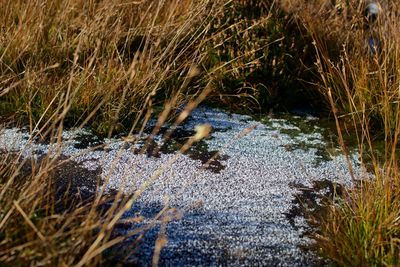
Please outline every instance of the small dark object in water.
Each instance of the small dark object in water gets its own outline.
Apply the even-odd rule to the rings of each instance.
[[[368,4],[365,10],[364,15],[367,21],[367,22],[371,23],[376,21],[380,12],[380,9],[378,4],[374,2]]]

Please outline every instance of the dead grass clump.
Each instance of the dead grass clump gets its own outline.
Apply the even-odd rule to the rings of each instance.
[[[333,260],[340,266],[398,266],[400,259],[400,227],[399,223],[400,209],[398,198],[400,197],[399,183],[398,178],[391,184],[386,177],[376,177],[374,181],[363,183],[360,188],[352,191],[345,197],[343,201],[329,207],[327,216],[321,223],[321,234],[316,236],[317,243],[324,255]],[[390,175],[387,173],[382,173],[382,175]]]
[[[219,13],[221,2],[188,0],[182,1],[154,1],[150,0],[138,2],[127,1],[94,1],[65,0],[35,2],[15,1],[2,3],[0,39],[2,44],[0,48],[1,100],[0,109],[2,116],[36,125],[57,124],[64,120],[73,127],[89,123],[100,133],[110,134],[116,129],[120,129],[131,123],[151,110],[154,105],[161,105],[163,100],[176,94],[178,98],[177,105],[189,101],[196,90],[189,90],[186,81],[188,71],[194,66],[201,66],[205,53],[206,36],[210,28],[210,21]],[[206,76],[202,84],[206,84],[210,77]]]

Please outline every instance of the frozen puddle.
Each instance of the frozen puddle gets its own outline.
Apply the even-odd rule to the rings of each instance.
[[[243,115],[229,114],[216,109],[201,107],[194,111],[189,119],[179,130],[192,132],[196,124],[210,123],[214,130],[211,136],[200,144],[188,155],[181,155],[171,164],[165,164],[175,157],[175,153],[161,153],[157,158],[137,153],[141,143],[133,145],[120,139],[98,140],[85,131],[66,131],[63,136],[62,154],[73,159],[80,167],[90,171],[95,171],[104,179],[109,176],[108,188],[121,190],[131,194],[162,167],[163,172],[141,196],[128,216],[140,213],[149,220],[163,208],[167,201],[169,206],[177,208],[182,217],[168,224],[166,231],[169,240],[160,257],[160,266],[216,266],[222,265],[245,266],[309,266],[314,264],[315,256],[300,248],[313,242],[303,235],[308,228],[303,217],[291,214],[298,189],[294,185],[312,187],[313,183],[324,180],[351,186],[351,179],[344,156],[339,154],[331,158],[326,151],[326,144],[316,118],[295,118],[292,122],[282,119],[269,119],[262,123]],[[54,152],[55,148],[44,144],[28,144],[29,135],[18,129],[5,129],[0,131],[0,151],[23,151],[23,155],[27,157]],[[142,247],[131,257],[139,265],[150,266],[159,227],[155,227],[144,236]],[[220,157],[211,163],[219,168],[202,168],[204,162],[212,155],[211,151],[219,151]],[[106,143],[105,149],[81,151],[86,148],[100,143]],[[240,138],[235,138],[251,126],[256,128]],[[356,167],[358,155],[354,154],[352,158]],[[207,159],[202,158],[201,153],[208,153]],[[302,131],[302,126],[307,125],[307,132]]]

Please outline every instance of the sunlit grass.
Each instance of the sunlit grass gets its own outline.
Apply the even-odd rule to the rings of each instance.
[[[319,77],[318,89],[330,107],[336,121],[341,145],[346,153],[346,148],[341,134],[352,134],[357,141],[363,167],[367,165],[372,177],[352,177],[361,180],[361,184],[347,191],[340,201],[331,204],[328,208],[328,216],[322,220],[320,233],[316,238],[323,254],[341,266],[397,266],[400,262],[400,208],[399,204],[400,188],[397,146],[400,129],[399,92],[400,79],[399,72],[400,60],[399,56],[400,50],[399,42],[400,34],[399,21],[396,15],[400,9],[398,3],[391,1],[379,1],[381,12],[375,22],[369,21],[364,17],[367,1],[286,1],[286,8],[291,11],[298,20],[300,27],[312,38],[316,56],[315,67]],[[375,138],[384,140],[383,156],[379,156],[374,143]],[[371,47],[371,38],[377,46]]]

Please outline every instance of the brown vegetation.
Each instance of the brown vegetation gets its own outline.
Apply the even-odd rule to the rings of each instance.
[[[375,180],[363,180],[359,188],[349,190],[340,201],[330,206],[328,216],[321,221],[321,231],[317,237],[323,253],[340,265],[398,265],[400,256],[400,215],[399,198],[400,194],[397,149],[400,130],[400,78],[400,37],[398,17],[400,5],[394,1],[380,0],[381,14],[375,22],[367,21],[363,15],[366,5],[364,1],[287,0],[277,1],[266,0],[204,1],[196,0],[92,1],[76,0],[12,1],[0,0],[0,117],[3,124],[28,125],[33,137],[47,138],[53,143],[60,145],[63,128],[71,126],[89,126],[98,134],[111,136],[114,132],[141,133],[150,118],[159,116],[154,135],[167,120],[172,121],[172,129],[185,120],[191,110],[208,97],[233,109],[266,110],[305,95],[304,90],[325,100],[324,105],[336,119],[340,136],[348,131],[356,137],[363,160],[371,165]],[[11,265],[97,265],[103,261],[101,253],[128,237],[113,237],[111,233],[124,211],[130,207],[138,195],[127,197],[117,193],[110,208],[100,209],[109,198],[97,193],[90,201],[70,201],[70,195],[56,196],[54,174],[63,160],[49,157],[38,160],[23,160],[17,155],[1,152],[0,177],[0,262]],[[384,157],[377,157],[374,141],[377,137],[385,141]],[[147,229],[133,229],[132,236]],[[186,106],[185,110],[178,115],[177,107]],[[161,237],[158,243],[160,250],[164,241]],[[196,140],[190,139],[184,150]],[[133,225],[141,218],[132,218]]]
[[[331,109],[337,123],[339,138],[348,132],[356,137],[363,166],[370,166],[369,170],[375,177],[371,180],[366,177],[352,177],[361,180],[361,185],[348,191],[340,201],[328,207],[328,216],[321,221],[321,233],[316,237],[324,255],[332,259],[341,266],[397,266],[400,262],[400,208],[399,204],[400,188],[397,145],[400,129],[400,72],[400,31],[398,15],[400,11],[400,5],[394,1],[379,1],[380,13],[375,21],[364,17],[365,10],[370,1],[314,1],[288,1],[286,6],[313,40],[316,56],[316,68],[320,81],[316,87],[325,98]],[[383,157],[379,155],[374,139],[384,139]],[[346,152],[346,144],[341,140],[341,146]]]

